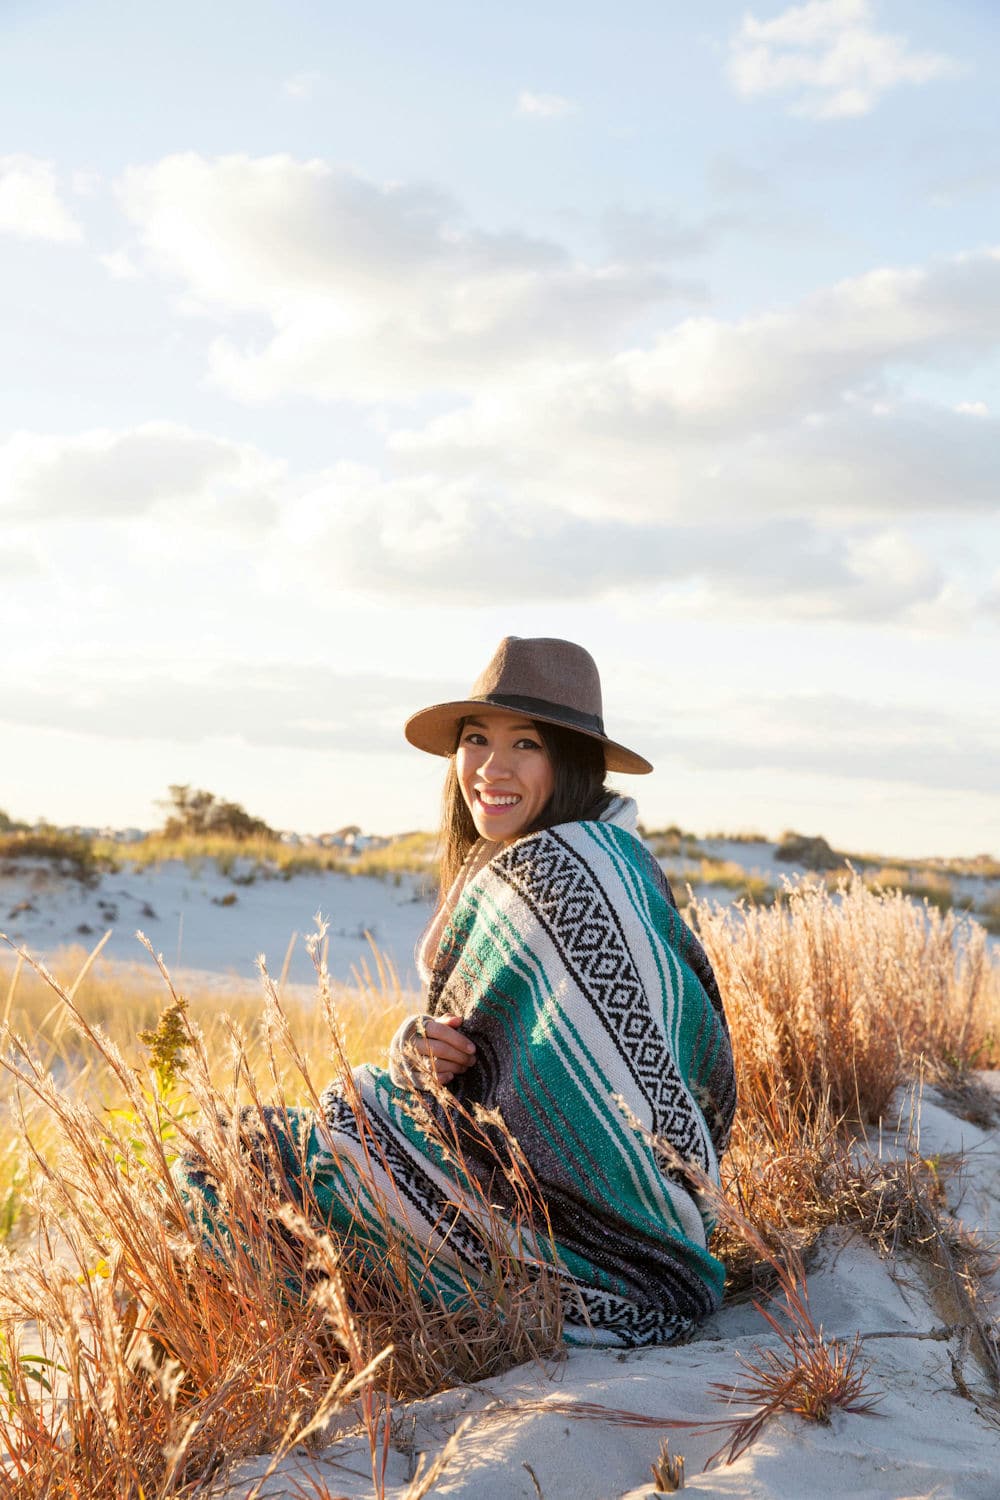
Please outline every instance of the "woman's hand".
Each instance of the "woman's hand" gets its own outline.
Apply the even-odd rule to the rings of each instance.
[[[464,1018],[458,1015],[447,1015],[432,1017],[421,1015],[416,1018],[414,1029],[406,1050],[417,1055],[419,1069],[442,1085],[450,1083],[457,1075],[465,1072],[475,1061],[476,1046],[459,1030]]]

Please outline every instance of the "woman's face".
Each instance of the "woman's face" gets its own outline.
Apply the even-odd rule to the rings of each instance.
[[[555,783],[550,757],[533,722],[520,714],[498,709],[485,708],[463,721],[456,757],[459,784],[479,835],[504,844],[520,836],[535,820],[547,804]]]

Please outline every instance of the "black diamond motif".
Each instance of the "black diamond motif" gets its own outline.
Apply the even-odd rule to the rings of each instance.
[[[612,1037],[632,1043],[623,1055],[650,1106],[654,1133],[668,1134],[681,1153],[691,1154],[701,1143],[684,1086],[666,1038],[650,1015],[637,970],[616,913],[585,861],[552,829],[520,841],[494,862],[494,867],[538,915],[561,952],[567,968]]]

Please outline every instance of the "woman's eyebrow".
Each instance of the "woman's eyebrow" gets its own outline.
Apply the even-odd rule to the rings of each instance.
[[[525,721],[508,727],[514,732],[522,732],[526,731],[537,734],[537,731],[533,722],[529,721]],[[466,717],[463,724],[467,727],[474,727],[486,730],[489,726],[487,722],[477,718],[471,717]]]

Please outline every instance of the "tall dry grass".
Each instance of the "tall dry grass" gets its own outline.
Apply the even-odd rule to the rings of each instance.
[[[155,833],[127,846],[104,839],[93,840],[92,857],[108,867],[143,869],[177,859],[194,868],[212,862],[223,874],[231,874],[243,882],[277,877],[288,878],[303,872],[331,872],[367,875],[383,879],[394,879],[408,873],[426,877],[431,884],[436,878],[437,837],[431,833],[418,831],[391,839],[387,844],[352,852],[336,847],[286,843],[272,836],[255,836],[238,841],[228,834],[187,834],[171,837]]]
[[[15,1036],[27,1038],[44,1072],[51,1072],[65,1097],[73,1101],[99,1101],[108,1113],[128,1103],[117,1076],[58,993],[66,990],[88,1026],[101,1032],[120,1054],[142,1064],[141,1032],[154,1027],[165,1003],[164,981],[154,964],[108,962],[76,946],[64,949],[50,961],[52,981],[21,960],[0,968],[0,1022]],[[353,985],[332,985],[343,1051],[351,1061],[384,1063],[389,1039],[403,1018],[418,1007],[418,996],[403,990],[393,965],[373,947],[371,958],[355,968]],[[230,1071],[231,1027],[239,1033],[249,1075],[259,1076],[265,1064],[261,987],[248,981],[225,989],[199,984],[185,990],[189,1018],[201,1034],[217,1088],[223,1088]],[[56,1121],[41,1099],[23,1098],[24,1125],[0,1108],[0,1243],[33,1225],[25,1133],[27,1127],[40,1155],[49,1155],[57,1149]],[[329,1027],[312,988],[284,983],[290,951],[277,984],[287,1022],[305,1055],[319,1059],[330,1053]],[[280,1087],[295,1093],[295,1069],[287,1060],[278,1059]],[[0,1101],[10,1092],[0,1088]]]
[[[214,1020],[210,1044],[164,976],[171,1000],[153,1031],[141,1035],[147,1067],[117,1045],[65,982],[39,972],[58,1002],[59,1047],[70,1030],[91,1056],[82,1089],[56,1076],[67,1050],[41,1057],[34,1046],[8,1032],[4,1067],[15,1088],[35,1194],[35,1244],[5,1257],[0,1307],[0,1481],[10,1500],[124,1500],[200,1492],[220,1470],[245,1454],[284,1450],[316,1431],[330,1414],[353,1410],[369,1429],[376,1493],[390,1434],[392,1400],[427,1393],[551,1353],[560,1341],[561,1297],[558,1271],[527,1266],[519,1251],[526,1228],[545,1220],[525,1163],[516,1155],[503,1163],[519,1207],[502,1217],[479,1192],[453,1137],[442,1144],[452,1153],[456,1206],[470,1205],[480,1223],[486,1268],[456,1306],[415,1287],[406,1267],[413,1251],[395,1227],[391,1203],[374,1195],[381,1222],[370,1244],[340,1243],[325,1233],[303,1169],[300,1207],[292,1208],[267,1126],[268,1111],[320,1106],[318,1095],[331,1076],[339,1078],[371,1157],[379,1152],[354,1089],[349,1052],[370,1035],[368,995],[335,995],[321,966],[318,1000],[324,1042],[307,1055],[276,987],[266,975],[262,1022],[252,1045],[234,1021]],[[207,1163],[218,1189],[213,1252],[206,1247],[171,1170],[184,1151]],[[45,1144],[39,1144],[33,1121],[46,1120]],[[385,1006],[379,1034],[396,1018]]]
[[[827,1098],[834,1113],[873,1121],[883,1114],[897,1085],[921,1066],[933,1080],[958,1069],[992,1066],[1000,1052],[1000,999],[997,964],[989,959],[985,931],[961,917],[909,901],[898,891],[871,891],[855,876],[834,892],[809,880],[788,888],[773,907],[732,910],[696,901],[689,909],[727,1000],[744,1101],[754,1114],[776,1084],[802,1104]]]
[[[517,1256],[517,1227],[493,1221],[480,1203],[492,1270],[458,1310],[420,1300],[404,1270],[405,1250],[387,1224],[381,1274],[316,1228],[316,1213],[291,1211],[240,1144],[240,1110],[313,1104],[333,1073],[350,1089],[350,1063],[376,1056],[409,1004],[385,969],[367,974],[353,991],[332,991],[325,976],[310,1004],[267,983],[264,1001],[227,996],[228,1021],[208,994],[162,1013],[164,990],[93,964],[78,983],[70,962],[61,976],[44,977],[25,965],[3,997],[10,1025],[5,1066],[21,1110],[17,1130],[0,1139],[33,1183],[32,1244],[5,1256],[0,1304],[0,1455],[11,1500],[122,1500],[199,1494],[241,1454],[280,1452],[318,1432],[330,1414],[352,1412],[367,1425],[376,1495],[392,1428],[392,1403],[546,1354],[560,1342],[557,1279],[527,1271]],[[741,1107],[723,1177],[730,1211],[716,1241],[735,1282],[750,1281],[782,1251],[794,1256],[837,1216],[886,1240],[920,1192],[919,1237],[936,1213],[932,1190],[915,1176],[867,1175],[851,1131],[889,1110],[898,1084],[917,1075],[956,1087],[970,1069],[996,1060],[1000,982],[980,929],[854,881],[837,896],[819,885],[788,890],[774,908],[723,909],[699,900],[689,907],[726,997],[738,1068]],[[194,1144],[195,1121],[223,1191],[230,1252],[225,1265],[204,1249],[170,1175],[175,1153]],[[545,1223],[526,1169],[518,1182],[523,1223]],[[781,1372],[799,1400],[799,1374]]]
[[[910,900],[898,891],[871,890],[855,875],[834,891],[818,880],[786,886],[775,906],[726,908],[696,900],[685,911],[701,937],[726,1000],[736,1062],[739,1105],[731,1146],[723,1165],[724,1190],[752,1222],[775,1239],[804,1245],[840,1214],[843,1203],[833,1184],[842,1180],[847,1142],[859,1124],[875,1124],[889,1112],[901,1083],[918,1078],[950,1089],[956,1098],[968,1093],[971,1069],[995,1067],[1000,1056],[1000,964],[990,955],[984,930],[968,920]],[[753,1261],[740,1237],[723,1230],[719,1246],[735,1277],[749,1272]]]

